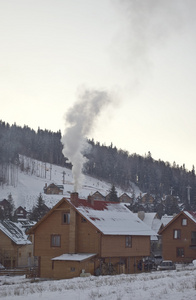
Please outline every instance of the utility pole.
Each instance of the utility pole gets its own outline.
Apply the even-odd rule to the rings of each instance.
[[[64,170],[63,172],[63,184],[65,184],[65,174],[66,174]]]
[[[171,194],[171,196],[174,190],[174,188],[172,187],[170,188]]]
[[[51,174],[52,168],[52,164],[50,164],[50,181],[51,179]]]

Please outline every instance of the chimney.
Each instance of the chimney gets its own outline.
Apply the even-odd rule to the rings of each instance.
[[[77,207],[78,205],[78,193],[76,192],[72,192],[71,195],[70,200],[71,198],[71,203],[75,206]]]
[[[94,205],[94,201],[93,197],[89,195],[87,200],[90,205],[91,203],[92,207]]]
[[[143,221],[145,217],[145,212],[143,211],[138,211],[138,217]]]

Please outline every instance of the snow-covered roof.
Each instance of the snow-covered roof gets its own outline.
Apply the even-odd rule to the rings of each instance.
[[[31,243],[28,239],[27,234],[26,236],[25,231],[22,227],[20,223],[16,223],[8,220],[5,220],[0,222],[0,230],[16,244],[18,245],[22,245],[31,244]]]
[[[174,217],[174,216],[163,215],[161,219],[161,224],[163,224],[164,228]]]
[[[192,212],[184,211],[184,212],[190,219],[196,223],[196,212]]]
[[[147,236],[156,235],[156,233],[148,226],[130,211],[124,204],[120,203],[114,203],[102,201],[94,201],[94,205],[90,205],[87,200],[83,200],[79,199],[78,206],[75,206],[76,210],[86,219],[92,223],[99,231],[106,235],[132,235]]]
[[[86,253],[85,253],[67,254],[69,253],[65,254],[63,254],[57,257],[51,259],[57,261],[81,261],[92,258],[93,257],[98,254]]]
[[[144,215],[144,219],[143,220],[148,226],[152,228],[153,221],[156,215],[157,214],[153,212],[151,213],[145,213]]]

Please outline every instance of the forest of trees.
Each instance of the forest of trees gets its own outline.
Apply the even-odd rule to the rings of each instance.
[[[181,202],[185,203],[186,207],[196,210],[196,178],[194,166],[191,171],[186,170],[185,165],[179,166],[174,162],[172,165],[168,162],[153,159],[150,152],[145,156],[141,156],[136,154],[130,154],[122,149],[118,149],[111,144],[110,146],[101,145],[93,140],[87,140],[91,147],[91,151],[85,154],[88,160],[83,171],[89,175],[106,181],[127,191],[131,188],[131,182],[135,183],[141,191],[153,195],[155,199],[159,199],[166,195],[171,195],[180,198]],[[21,127],[15,124],[11,126],[4,122],[0,121],[0,185],[5,183],[9,179],[9,183],[14,184],[17,177],[7,173],[11,164],[14,172],[14,168],[18,168],[20,154],[45,162],[62,166],[71,167],[71,165],[66,164],[66,159],[62,153],[63,146],[61,142],[61,131],[55,133],[47,130],[38,129],[37,132],[31,129],[27,126]]]
[[[172,195],[180,198],[181,202],[185,203],[187,207],[190,205],[196,209],[196,179],[194,165],[191,171],[186,170],[185,165],[180,167],[174,162],[172,166],[170,163],[159,160],[157,161],[153,159],[150,152],[144,157],[136,154],[135,153],[130,155],[128,152],[121,149],[119,150],[111,145],[109,147],[96,143],[92,140],[88,142],[92,145],[91,152],[87,155],[89,159],[85,169],[87,174],[107,180],[117,186],[121,186],[124,190],[128,190],[131,182],[135,183],[142,191],[153,195],[156,199],[160,199],[165,195]],[[190,192],[190,199],[188,199],[188,188]]]

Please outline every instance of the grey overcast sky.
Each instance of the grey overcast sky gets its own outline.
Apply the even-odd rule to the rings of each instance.
[[[107,145],[113,145],[129,152],[144,155],[150,151],[154,159],[159,159],[180,165],[185,164],[186,168],[192,169],[192,165],[196,165],[196,103],[195,99],[196,85],[196,0],[57,0],[0,0],[0,119],[11,124],[26,125],[36,130],[40,128],[56,131],[60,129],[63,135],[65,128],[64,116],[78,99],[80,94],[86,90],[104,90],[112,95],[113,103],[103,109],[93,129],[88,137]]]

